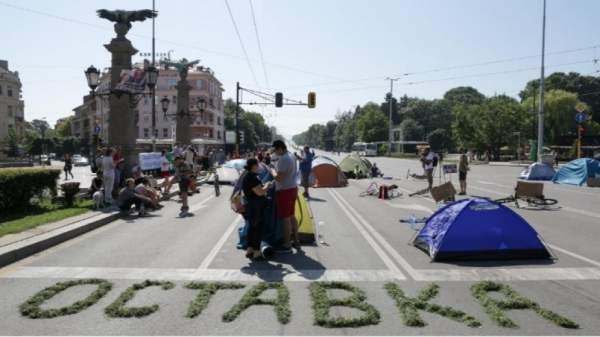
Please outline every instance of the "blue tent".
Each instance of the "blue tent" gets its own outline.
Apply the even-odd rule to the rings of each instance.
[[[552,180],[555,174],[554,168],[549,165],[542,163],[537,163],[537,162],[530,165],[527,169],[523,170],[519,176],[520,179],[531,180]]]
[[[433,261],[450,260],[482,260],[551,258],[551,255],[536,231],[520,216],[505,206],[483,198],[475,198],[473,199],[464,199],[448,205],[440,209],[429,218],[414,240],[413,244],[427,252]]]
[[[600,161],[589,158],[582,158],[571,161],[562,166],[554,176],[552,180],[555,183],[577,185],[581,186],[586,183],[589,177],[593,178],[600,175]]]

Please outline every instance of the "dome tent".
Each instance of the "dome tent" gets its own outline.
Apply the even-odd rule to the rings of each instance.
[[[343,173],[340,168],[335,161],[327,157],[323,156],[318,156],[313,160],[312,165],[311,171],[312,179],[311,179],[313,187],[341,187],[347,185],[347,181]]]
[[[549,165],[542,163],[536,163],[538,162],[530,164],[528,168],[522,171],[519,176],[520,179],[531,180],[550,180],[554,177],[555,173],[554,169]]]
[[[588,178],[594,178],[600,175],[600,161],[588,158],[582,158],[571,161],[562,166],[554,176],[552,180],[554,183],[565,184],[578,185],[580,186],[587,182]]]
[[[472,199],[464,199],[441,208],[429,218],[414,239],[413,244],[427,252],[433,261],[455,260],[547,259],[552,257],[538,233],[519,215],[505,206],[483,198],[474,198]]]
[[[368,159],[360,157],[357,153],[351,153],[342,160],[339,165],[341,169],[345,176],[350,178],[354,178],[354,169],[358,166],[359,170],[366,176],[368,175],[371,167],[371,163]]]

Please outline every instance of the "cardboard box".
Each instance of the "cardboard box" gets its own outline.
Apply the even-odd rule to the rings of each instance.
[[[447,182],[438,186],[432,187],[431,192],[432,198],[436,201],[434,202],[439,202],[449,200],[453,200],[456,194],[456,191],[454,187],[451,182]]]

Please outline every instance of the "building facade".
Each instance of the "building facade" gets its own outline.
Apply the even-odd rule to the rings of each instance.
[[[0,148],[0,158],[5,157],[6,143],[9,133],[11,129],[15,131],[18,137],[22,137],[26,127],[26,123],[24,117],[24,102],[22,98],[22,87],[18,72],[9,70],[8,60],[0,60]]]
[[[192,142],[200,148],[209,149],[223,147],[225,140],[223,88],[211,69],[200,66],[189,70],[187,80],[191,86],[189,111],[194,116],[190,120]],[[180,78],[177,70],[160,67],[159,76],[156,87],[156,125],[155,134],[157,145],[173,144],[176,134],[176,121],[174,116],[177,111],[177,92],[175,87]],[[98,95],[94,96],[84,96],[83,104],[74,109],[75,117],[72,123],[72,134],[77,138],[92,145],[94,135],[98,135],[99,141],[103,143],[109,143],[108,135],[109,115],[109,100],[107,96]],[[152,100],[150,96],[139,96],[135,109],[138,144],[146,149],[152,142]],[[109,91],[110,75],[108,71],[104,71],[97,89],[98,94]],[[164,114],[160,101],[164,96],[170,100],[169,110]],[[199,100],[206,102],[204,111],[200,111],[198,104]]]

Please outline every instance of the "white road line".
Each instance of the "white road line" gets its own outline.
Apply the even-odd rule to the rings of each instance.
[[[356,218],[340,200],[336,195],[335,191],[328,189],[328,191],[332,197],[340,207],[355,227],[384,263],[395,277],[400,280],[405,280],[406,278],[404,275],[384,251],[376,242],[372,236],[366,231]]]
[[[210,195],[209,197],[203,200],[198,203],[191,206],[189,211],[192,212],[200,209],[204,207],[206,203],[215,197],[214,195]]]
[[[508,281],[534,281],[557,280],[600,280],[600,269],[591,267],[584,268],[510,268],[468,269],[440,269],[436,270],[430,269],[417,270],[421,277],[420,281],[480,281],[485,280]]]
[[[384,202],[390,207],[400,209],[410,210],[417,211],[421,211],[427,213],[433,213],[433,210],[428,207],[417,204],[404,204],[392,203],[388,201]]]
[[[223,246],[231,234],[237,227],[241,219],[241,215],[235,216],[235,218],[226,230],[222,236],[209,253],[202,262],[200,266],[198,267],[197,271],[200,272],[207,269]]]
[[[336,191],[330,188],[329,191],[333,196],[339,198],[335,200],[340,202],[346,206],[349,210],[360,222],[367,230],[379,243],[396,262],[408,273],[411,278],[418,280],[418,275],[413,267],[409,264],[407,260],[405,259],[375,230],[373,226],[366,221],[357,211],[353,209],[345,199]]]
[[[565,249],[551,244],[545,243],[552,249],[558,251],[562,253],[570,256],[598,267],[600,267],[600,262],[591,259]]]
[[[9,275],[2,275],[0,278],[31,279],[39,279],[68,278],[72,279],[91,278],[134,280],[150,279],[179,281],[183,280],[210,281],[246,281],[250,282],[263,281],[276,281],[297,282],[320,281],[367,282],[381,282],[397,280],[397,275],[388,270],[351,270],[337,269],[327,270],[323,269],[311,270],[291,270],[287,268],[264,270],[216,269],[206,269],[199,272],[195,269],[117,268],[88,267],[18,267]]]

